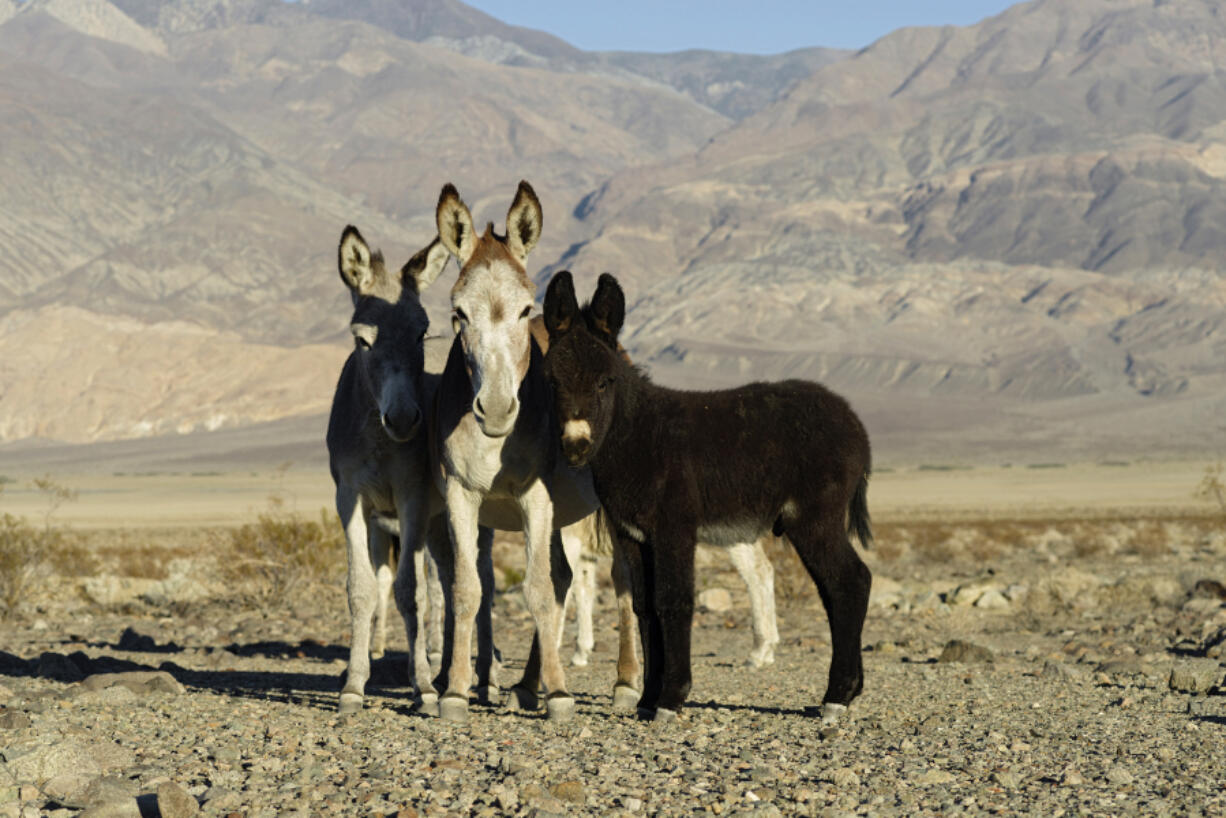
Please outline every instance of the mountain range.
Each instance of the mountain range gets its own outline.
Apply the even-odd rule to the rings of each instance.
[[[865,417],[881,459],[1199,455],[1226,445],[1226,88],[1217,63],[1226,56],[1226,11],[1205,0],[1031,0],[973,26],[901,29],[855,53],[817,48],[768,57],[695,51],[676,54],[586,53],[549,34],[508,25],[455,0],[0,0],[0,421],[0,442],[37,437],[77,443],[240,426],[324,412],[346,347],[347,295],[334,273],[334,241],[353,222],[395,262],[431,239],[434,201],[443,182],[454,181],[479,220],[501,221],[517,180],[530,179],[545,205],[545,236],[529,261],[538,282],[567,267],[584,290],[604,271],[616,273],[628,292],[627,347],[661,381],[707,388],[763,377],[814,377],[847,394]],[[427,293],[436,327],[447,326],[444,282]]]

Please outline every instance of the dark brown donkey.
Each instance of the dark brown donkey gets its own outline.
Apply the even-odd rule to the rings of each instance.
[[[848,540],[853,531],[864,545],[872,539],[866,500],[870,463],[869,441],[863,425],[845,400],[816,383],[796,380],[708,392],[679,391],[658,386],[616,352],[624,316],[624,294],[614,277],[602,274],[592,303],[580,311],[569,272],[560,272],[550,281],[543,310],[551,342],[544,369],[553,387],[564,454],[572,466],[590,465],[596,491],[629,562],[645,661],[644,689],[639,704],[641,716],[665,719],[675,716],[691,688],[690,645],[694,590],[694,554],[697,541],[721,545],[753,541],[767,531],[788,536],[815,583],[830,621],[833,654],[822,711],[823,725],[833,725],[862,687],[861,636],[872,576]]]

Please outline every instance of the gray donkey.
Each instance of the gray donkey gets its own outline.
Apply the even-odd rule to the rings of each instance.
[[[429,455],[423,426],[440,377],[427,371],[425,336],[429,320],[418,296],[442,271],[451,255],[436,239],[412,257],[397,275],[387,272],[380,252],[372,252],[356,227],[347,226],[338,247],[339,274],[353,296],[354,309],[350,324],[356,346],[344,365],[334,397],[327,434],[331,473],[336,485],[336,504],[348,543],[347,594],[353,626],[348,671],[338,704],[342,714],[361,710],[372,657],[384,654],[388,595],[392,589],[406,628],[409,648],[408,675],[426,712],[437,713],[437,692],[432,682],[424,632],[428,607],[425,545],[440,564],[449,567],[451,551],[442,501],[429,475]],[[478,615],[478,692],[484,699],[497,691],[491,622],[493,572],[490,560],[491,530],[482,528],[478,547],[482,602]],[[434,373],[440,372],[450,341],[432,339]]]

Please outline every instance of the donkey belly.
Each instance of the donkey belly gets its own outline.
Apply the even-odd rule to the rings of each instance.
[[[697,529],[697,541],[704,544],[727,547],[742,543],[752,543],[756,541],[771,528],[769,523],[764,525],[762,521],[754,519],[728,520],[699,525]]]

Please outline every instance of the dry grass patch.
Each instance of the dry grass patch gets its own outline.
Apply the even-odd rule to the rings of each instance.
[[[276,508],[259,515],[258,521],[230,531],[230,542],[218,550],[220,575],[228,586],[265,607],[317,586],[336,582],[346,571],[346,554],[344,533],[334,515],[322,509],[318,521]]]

